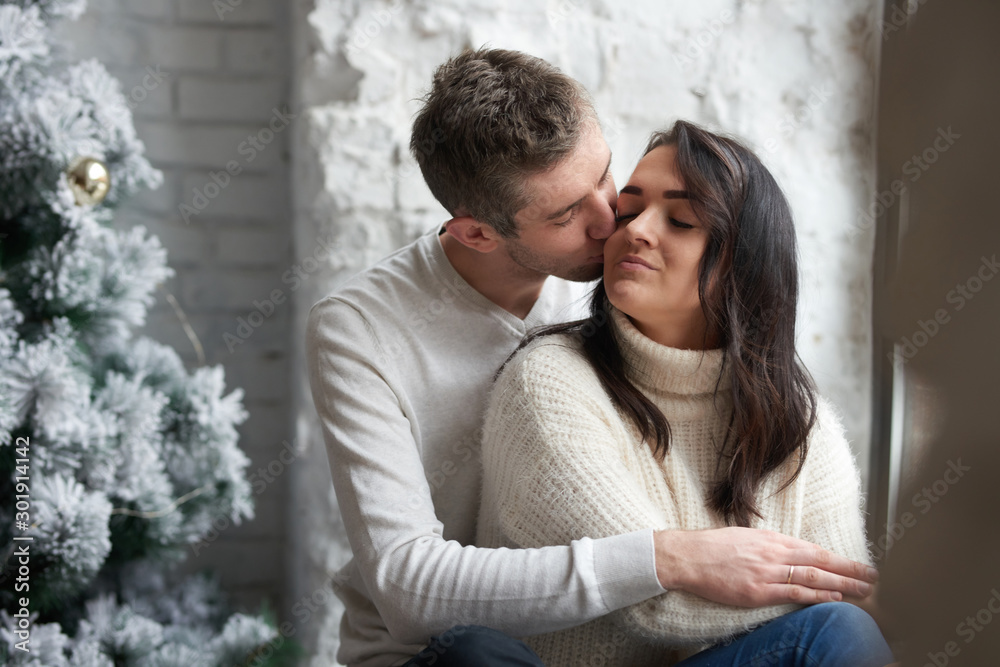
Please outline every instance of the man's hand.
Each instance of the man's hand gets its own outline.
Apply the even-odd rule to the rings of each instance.
[[[747,607],[755,607],[786,603],[809,604],[841,600],[844,596],[862,598],[869,596],[879,575],[875,569],[829,552],[811,543],[771,531],[736,527],[695,531],[658,531],[654,533],[657,575],[663,588],[684,590],[719,603]]]

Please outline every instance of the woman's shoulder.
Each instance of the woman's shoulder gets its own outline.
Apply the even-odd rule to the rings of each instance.
[[[827,397],[817,394],[816,399],[816,421],[813,428],[815,434],[825,440],[842,441],[847,444],[842,414],[839,408]]]
[[[578,388],[583,388],[591,384],[599,387],[599,381],[583,349],[582,339],[578,333],[570,333],[546,334],[533,339],[513,354],[503,367],[498,375],[497,386],[515,386],[547,387],[571,385]]]
[[[834,465],[838,467],[848,466],[855,469],[857,465],[844,428],[842,414],[838,407],[829,399],[817,394],[816,420],[810,433],[808,450],[806,460],[808,465],[810,457],[815,464]]]
[[[515,441],[532,451],[552,452],[564,447],[575,450],[589,437],[604,438],[609,442],[628,439],[620,429],[618,413],[586,355],[579,335],[551,334],[534,339],[517,352],[503,369],[490,393],[484,424],[484,457],[496,454],[498,446],[504,453],[512,450],[511,442]]]
[[[575,332],[543,335],[534,338],[517,350],[508,360],[503,369],[503,373],[513,372],[530,368],[535,368],[553,365],[567,364],[573,368],[583,365],[590,366],[583,348],[581,336]]]

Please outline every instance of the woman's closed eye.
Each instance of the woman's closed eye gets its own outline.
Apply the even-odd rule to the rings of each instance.
[[[693,229],[694,225],[682,221],[672,217],[668,218],[671,225],[679,229]],[[620,214],[616,216],[615,221],[617,225],[627,223],[637,217],[638,213],[634,213],[630,214]]]

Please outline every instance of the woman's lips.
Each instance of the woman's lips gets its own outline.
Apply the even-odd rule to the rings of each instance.
[[[636,255],[627,255],[620,259],[616,264],[620,267],[626,270],[640,271],[641,270],[658,270],[644,259]]]

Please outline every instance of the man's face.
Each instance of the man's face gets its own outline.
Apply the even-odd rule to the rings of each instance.
[[[528,177],[524,183],[532,202],[515,215],[519,238],[501,240],[502,245],[511,259],[518,265],[531,271],[574,281],[590,281],[602,276],[604,242],[615,230],[616,188],[609,170],[611,152],[596,121],[589,121],[575,150],[548,171]]]

